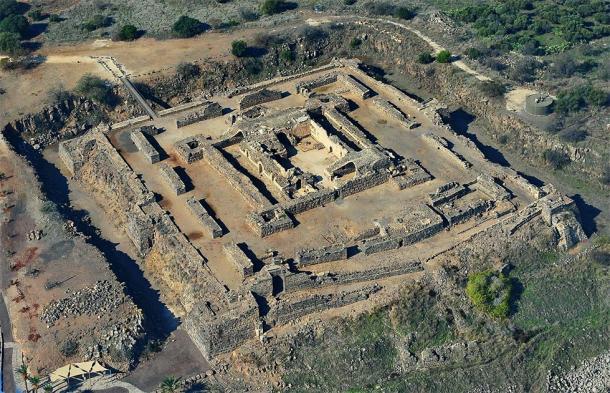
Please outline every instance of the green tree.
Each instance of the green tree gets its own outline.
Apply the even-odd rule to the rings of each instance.
[[[24,16],[20,15],[13,15],[6,16],[0,23],[0,32],[5,32],[14,33],[20,36],[22,40],[27,34],[30,25],[28,21]]]
[[[557,170],[561,169],[570,163],[570,159],[564,152],[548,149],[543,152],[543,157],[548,165],[554,169]]]
[[[0,52],[5,53],[12,55],[18,54],[22,48],[20,42],[19,36],[14,33],[4,32],[0,32]]]
[[[24,362],[20,367],[16,369],[16,372],[21,375],[22,378],[24,383],[26,393],[29,392],[28,383],[29,375],[29,371],[27,366]]]
[[[416,14],[413,10],[407,7],[402,6],[397,8],[396,8],[394,12],[394,16],[401,19],[408,20],[412,19]]]
[[[246,42],[242,40],[237,40],[232,42],[231,47],[231,52],[234,56],[238,57],[242,57],[246,56],[248,48],[248,46]]]
[[[434,57],[428,52],[425,52],[418,55],[418,62],[422,64],[429,64],[433,62],[434,61]]]
[[[34,9],[28,13],[28,15],[32,20],[36,21],[40,21],[45,19],[47,15],[46,15],[39,9]]]
[[[82,24],[82,28],[86,30],[91,32],[98,29],[112,25],[112,20],[110,17],[99,14],[97,14]]]
[[[39,388],[40,388],[41,378],[38,376],[37,376],[34,375],[29,377],[29,382],[32,384],[33,390],[34,393],[37,393]]]
[[[285,10],[286,6],[284,0],[264,0],[261,4],[260,8],[260,12],[265,15],[271,15],[279,13]]]
[[[90,74],[86,74],[77,82],[76,91],[77,93],[94,101],[107,105],[114,105],[116,98],[108,81],[102,79],[96,76]]]
[[[173,393],[178,391],[179,385],[179,379],[176,378],[172,376],[167,376],[162,382],[160,386],[163,393]]]
[[[43,391],[47,393],[52,393],[53,391],[53,386],[51,384],[47,383],[48,384],[43,385]]]
[[[439,52],[436,57],[436,61],[439,63],[449,63],[451,59],[452,55],[450,54],[452,53],[447,50],[443,50]]]
[[[199,34],[204,31],[204,24],[197,19],[186,16],[181,16],[174,24],[172,28],[173,31],[176,36],[182,38],[189,38]]]
[[[15,0],[0,0],[0,20],[1,20],[10,15],[22,14],[24,11],[24,3],[20,3]]]
[[[281,50],[280,55],[280,59],[286,62],[292,62],[294,61],[296,57],[294,53],[291,49],[288,48],[286,49]]]
[[[349,44],[350,46],[350,48],[354,49],[359,48],[362,43],[362,40],[359,38],[357,37],[353,37]]]
[[[138,31],[137,27],[133,25],[128,24],[123,26],[119,29],[117,36],[118,39],[122,41],[132,41],[138,38]]]

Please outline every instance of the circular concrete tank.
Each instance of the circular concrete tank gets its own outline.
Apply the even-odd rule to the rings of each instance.
[[[553,106],[554,100],[550,96],[538,93],[527,96],[525,102],[525,111],[530,114],[542,116],[547,115],[553,112]]]

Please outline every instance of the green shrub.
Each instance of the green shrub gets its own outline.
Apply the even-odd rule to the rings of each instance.
[[[246,42],[242,40],[237,40],[232,42],[231,47],[231,52],[234,56],[238,57],[242,57],[246,56],[248,50],[248,46]]]
[[[416,14],[413,10],[407,7],[402,6],[395,9],[393,15],[397,18],[408,20],[412,19]]]
[[[125,41],[132,41],[138,38],[138,29],[136,26],[128,24],[129,25],[123,25],[119,30],[116,36],[118,40]]]
[[[548,149],[544,151],[543,156],[547,164],[556,170],[560,170],[570,163],[570,159],[566,153],[559,151]]]
[[[90,32],[101,28],[110,26],[112,24],[112,20],[110,17],[98,14],[93,16],[93,17],[82,24],[82,28]]]
[[[433,62],[434,60],[434,56],[427,52],[425,52],[418,55],[418,62],[422,64],[429,64]]]
[[[358,1],[356,0],[343,0],[344,5],[350,6],[356,3]]]
[[[557,97],[556,109],[561,113],[566,113],[575,112],[588,107],[602,107],[607,105],[608,101],[608,93],[589,84],[578,86],[569,90],[564,90],[559,93]]]
[[[23,40],[27,34],[30,25],[28,21],[24,16],[20,15],[13,15],[8,16],[1,21],[0,22],[0,32],[14,33],[18,35]]]
[[[508,277],[501,273],[489,270],[469,275],[465,292],[475,307],[495,318],[507,318],[510,312],[510,302],[513,295],[513,283]]]
[[[46,14],[42,13],[43,12],[39,9],[34,9],[28,13],[28,16],[34,21],[39,21],[44,20],[47,16]]]
[[[14,15],[21,14],[25,11],[24,6],[26,4],[18,2],[14,0],[0,0],[0,20],[1,20],[10,15]]]
[[[178,37],[183,38],[189,38],[199,34],[204,31],[204,24],[200,21],[194,18],[186,16],[181,16],[174,24],[172,28],[173,33]]]
[[[452,53],[447,50],[443,50],[439,52],[436,57],[436,61],[439,63],[449,63],[451,60],[452,55],[450,54]]]
[[[465,49],[464,55],[469,58],[475,60],[480,58],[483,56],[483,52],[477,48],[473,47],[472,47]]]
[[[496,81],[485,81],[480,83],[480,90],[487,96],[492,98],[503,97],[506,92],[506,87],[503,83]]]
[[[559,133],[559,137],[565,141],[570,142],[577,142],[584,141],[588,135],[586,131],[578,128],[569,128],[564,130]]]
[[[362,40],[360,38],[356,37],[353,37],[349,44],[350,48],[354,49],[358,48],[362,44]]]
[[[14,55],[20,53],[22,49],[20,42],[20,38],[17,34],[8,32],[0,32],[0,53],[5,53],[10,55]]]
[[[75,91],[81,95],[99,103],[107,105],[114,105],[116,101],[116,98],[108,81],[106,81],[96,76],[89,74],[85,74],[77,83]]]
[[[296,57],[293,51],[289,49],[282,49],[279,55],[281,60],[285,61],[286,62],[291,62],[295,60],[297,58]]]
[[[500,135],[498,138],[498,142],[503,145],[506,145],[508,143],[509,139],[507,135]]]
[[[260,7],[260,12],[265,15],[271,15],[275,14],[280,13],[285,10],[286,6],[285,0],[264,0]]]
[[[240,17],[245,21],[254,21],[260,18],[259,14],[255,11],[247,8],[241,8],[239,11]]]

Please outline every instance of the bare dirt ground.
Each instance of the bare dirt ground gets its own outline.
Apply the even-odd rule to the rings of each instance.
[[[74,89],[79,79],[86,73],[91,73],[106,79],[113,79],[91,56],[111,56],[124,66],[128,74],[134,79],[158,73],[173,73],[180,62],[200,62],[214,59],[219,60],[230,58],[229,48],[232,41],[238,39],[251,38],[261,31],[257,29],[245,29],[234,32],[225,33],[211,32],[192,39],[157,40],[150,38],[144,38],[134,42],[116,42],[109,40],[98,40],[75,45],[46,46],[37,53],[47,59],[43,63],[34,69],[21,72],[0,71],[0,87],[7,93],[0,95],[0,116],[4,122],[12,121],[26,114],[36,112],[51,101],[49,95],[54,90],[61,88],[68,90]]]

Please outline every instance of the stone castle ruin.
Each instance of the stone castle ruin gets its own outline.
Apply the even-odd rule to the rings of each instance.
[[[265,337],[270,331],[308,315],[365,301],[376,294],[391,277],[412,275],[425,269],[428,260],[481,234],[506,239],[519,234],[525,226],[544,225],[554,228],[558,247],[568,249],[585,238],[573,202],[550,186],[536,187],[513,170],[488,161],[475,146],[443,124],[439,112],[443,105],[435,100],[422,105],[397,89],[369,77],[354,60],[336,60],[330,65],[299,75],[279,78],[216,100],[230,105],[227,113],[215,102],[203,102],[190,113],[176,118],[176,126],[156,135],[139,129],[113,130],[107,126],[61,144],[58,152],[73,180],[87,188],[115,225],[129,237],[146,273],[172,311],[181,316],[190,336],[207,359],[231,351],[246,341]],[[124,154],[130,140],[138,152]],[[192,186],[188,188],[178,166],[187,174]],[[126,131],[131,138],[117,137]]]

